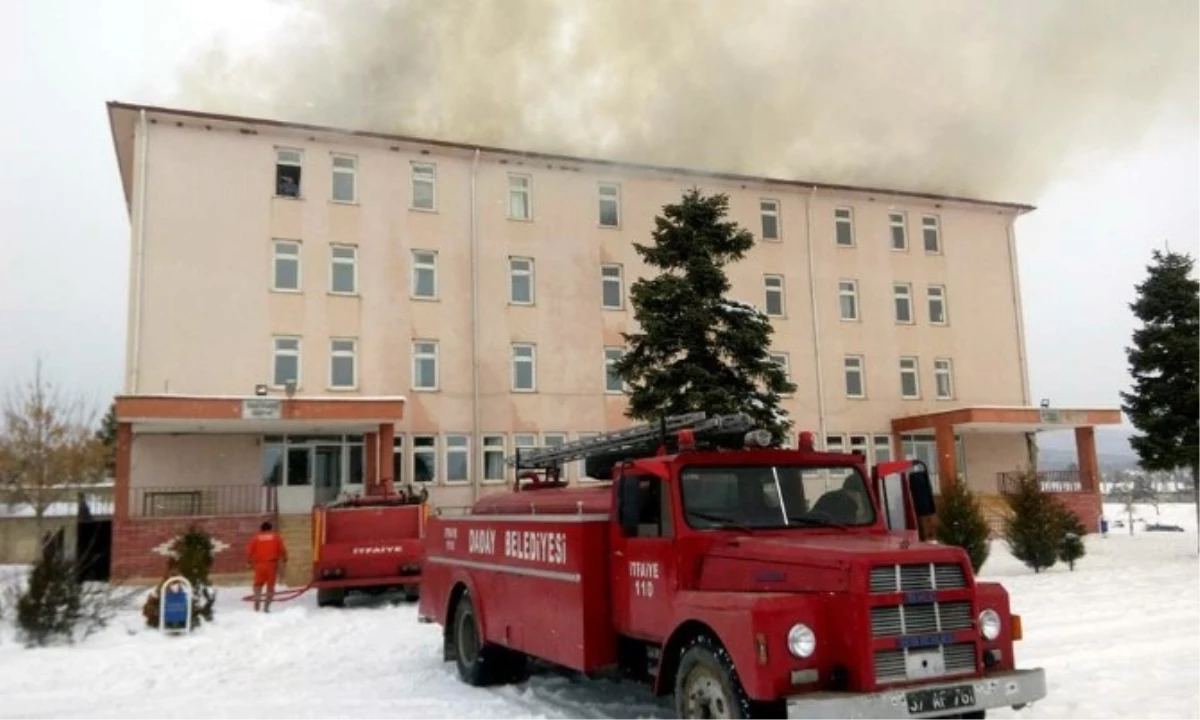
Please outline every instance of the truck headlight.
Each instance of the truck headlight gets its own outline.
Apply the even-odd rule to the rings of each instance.
[[[981,634],[983,638],[989,641],[995,640],[999,636],[1001,628],[1001,621],[999,616],[993,609],[984,609],[979,616],[979,625]]]
[[[787,643],[789,651],[797,658],[806,658],[812,655],[815,650],[816,641],[815,634],[809,627],[799,622],[791,628],[787,637]]]

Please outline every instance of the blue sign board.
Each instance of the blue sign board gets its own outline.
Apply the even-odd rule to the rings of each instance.
[[[176,633],[187,632],[191,631],[193,606],[192,601],[192,588],[190,583],[186,578],[179,576],[166,579],[162,586],[159,608],[159,628],[165,632]]]

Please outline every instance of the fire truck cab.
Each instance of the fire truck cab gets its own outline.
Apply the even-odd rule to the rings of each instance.
[[[694,413],[562,445],[521,451],[510,461],[519,473],[512,491],[484,496],[465,514],[430,517],[419,611],[423,620],[443,625],[444,659],[456,662],[461,678],[472,686],[521,681],[535,659],[595,676],[613,676],[648,683],[657,695],[672,695],[678,717],[983,717],[988,708],[1023,707],[1047,694],[1043,669],[1017,669],[1013,650],[1022,628],[1002,585],[976,581],[964,550],[923,541],[922,523],[935,508],[928,472],[919,461],[884,462],[868,472],[860,455],[818,452],[805,432],[796,450],[771,446],[771,433],[754,429],[746,415],[714,417]],[[564,463],[585,460],[590,477],[610,476],[611,483],[569,488],[560,478]]]

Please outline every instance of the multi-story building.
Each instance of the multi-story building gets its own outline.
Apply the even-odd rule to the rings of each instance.
[[[826,447],[862,452],[872,463],[901,454],[923,458],[943,484],[958,476],[981,494],[996,494],[1001,475],[1030,463],[1026,434],[1047,427],[1077,427],[1081,471],[1065,481],[1099,509],[1091,426],[1120,421],[1116,409],[1052,410],[1030,405],[1013,223],[1029,206],[915,193],[646,166],[112,102],[110,121],[132,229],[127,374],[118,406],[121,439],[116,512],[117,574],[149,573],[144,552],[177,532],[181,516],[203,516],[235,543],[263,512],[303,518],[314,502],[386,480],[428,486],[435,506],[460,506],[513,478],[503,459],[519,447],[555,443],[627,425],[625,396],[609,365],[622,351],[622,332],[636,327],[628,288],[648,272],[633,244],[649,241],[655,215],[689,188],[729,194],[730,216],[759,239],[747,259],[729,268],[734,297],[763,309],[775,326],[773,352],[798,387],[783,403],[799,430],[813,430]],[[574,467],[572,481],[593,482]]]

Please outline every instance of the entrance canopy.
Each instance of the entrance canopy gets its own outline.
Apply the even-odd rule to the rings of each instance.
[[[137,395],[116,397],[116,416],[118,423],[128,423],[133,434],[168,433],[183,434],[226,433],[240,434],[331,433],[364,433],[378,431],[380,424],[393,424],[402,420],[405,402],[404,397],[355,397],[287,398],[256,396]]]

